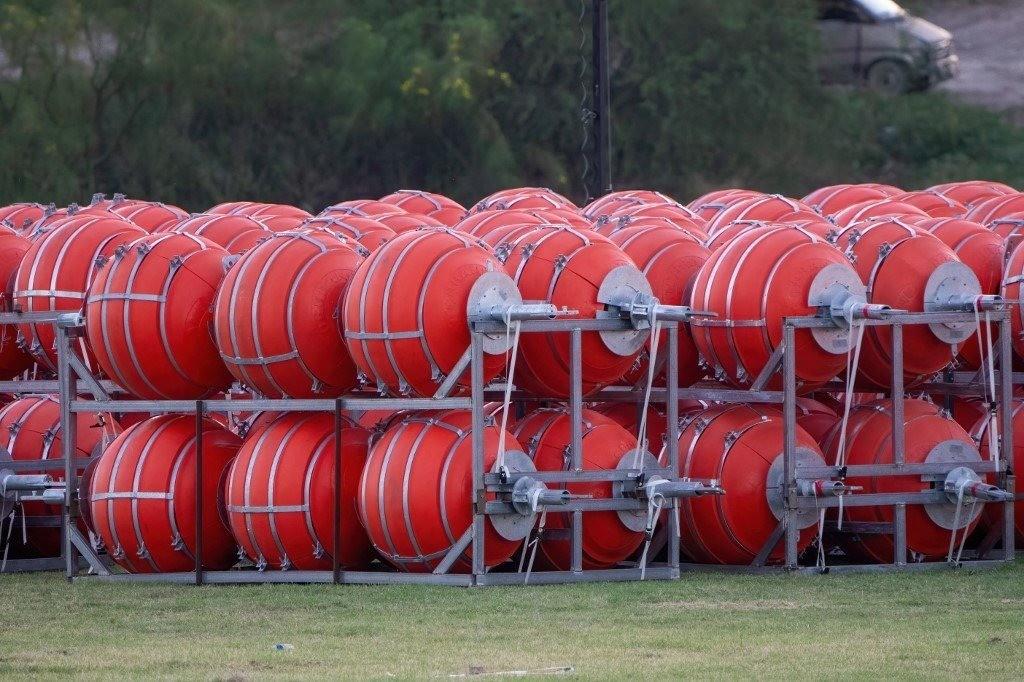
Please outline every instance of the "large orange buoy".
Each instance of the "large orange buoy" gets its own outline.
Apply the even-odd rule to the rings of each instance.
[[[150,418],[127,429],[105,449],[93,473],[89,499],[95,532],[102,540],[111,558],[127,571],[133,573],[180,572],[194,570],[197,532],[196,421],[194,416],[167,414]],[[210,419],[204,419],[201,436],[203,448],[201,476],[203,569],[224,571],[237,562],[236,546],[225,521],[224,484],[228,469],[240,446],[240,439]]]
[[[1024,290],[1022,286],[1024,282],[1024,240],[1011,247],[1010,254],[1005,263],[1001,288],[1001,294],[1004,300],[1011,301],[1021,301],[1024,296]],[[1011,337],[1013,348],[1018,357],[1024,358],[1024,306],[1018,305],[1013,305],[1009,307],[1012,333]]]
[[[612,568],[630,556],[643,543],[646,518],[629,511],[598,511],[584,513],[582,528],[582,562],[584,570]],[[518,422],[513,432],[518,442],[527,444],[527,452],[539,471],[562,471],[571,468],[571,460],[565,455],[571,443],[571,418],[565,409],[544,408],[534,411]],[[582,410],[582,470],[613,470],[623,463],[632,467],[634,459],[643,464],[650,463],[637,454],[637,438],[609,417],[591,410]],[[571,569],[571,543],[566,534],[557,531],[570,528],[570,514],[549,512],[546,521],[547,532],[540,536],[538,562],[542,567],[563,570]],[[565,486],[569,493],[597,498],[609,498],[617,496],[613,482],[571,482]]]
[[[505,268],[515,281],[524,300],[552,303],[556,308],[577,311],[568,317],[593,318],[610,306],[626,304],[638,295],[651,296],[650,285],[631,259],[611,241],[592,231],[576,230],[566,226],[539,227],[519,237],[507,253]],[[529,334],[522,335],[514,382],[518,387],[538,395],[565,397],[570,393],[570,334]],[[648,336],[646,331],[627,330],[611,332],[583,332],[581,346],[582,383],[584,395],[613,383],[624,375],[636,359]]]
[[[621,190],[608,193],[592,201],[582,209],[582,214],[592,220],[614,213],[626,208],[653,204],[658,205],[680,205],[675,200],[668,196],[659,192],[651,190]]]
[[[649,228],[629,227],[613,234],[610,238],[640,268],[651,287],[653,294],[660,302],[671,305],[687,305],[697,273],[712,253],[697,239],[681,230],[670,227]],[[678,380],[680,386],[688,386],[700,380],[704,375],[698,352],[688,328],[681,324],[678,333]],[[633,385],[647,380],[652,340],[649,340],[624,378],[625,383]],[[663,331],[659,342],[663,353],[667,348],[667,332]],[[664,385],[666,380],[663,370],[656,375],[657,385]]]
[[[0,207],[0,224],[6,223],[11,228],[15,231],[20,233],[30,228],[31,225],[42,219],[47,208],[39,203],[23,202]]]
[[[271,237],[274,233],[256,219],[241,215],[208,214],[194,215],[166,229],[175,232],[203,237],[226,249],[231,254],[238,255],[250,249],[262,240]]]
[[[527,209],[526,212],[548,224],[565,224],[578,229],[593,229],[593,223],[582,216],[575,209],[565,208],[548,208],[546,209]]]
[[[294,397],[337,396],[357,386],[356,369],[347,351],[339,319],[340,303],[365,251],[352,243],[322,231],[281,232],[243,255],[229,271],[219,289],[215,305],[215,335],[222,359],[233,376],[245,385],[268,397]]]
[[[84,216],[80,219],[69,219],[55,227],[26,252],[15,276],[14,303],[21,311],[49,311],[78,312],[83,308],[97,259],[109,257],[120,246],[148,234],[123,218]],[[50,323],[26,323],[18,326],[29,345],[28,349],[38,362],[55,371],[57,364],[54,326]],[[96,367],[92,352],[84,338],[80,338],[72,345],[90,368]]]
[[[111,211],[131,221],[148,232],[156,231],[173,225],[187,218],[189,213],[178,207],[157,202],[139,201],[125,201],[115,202],[110,207]]]
[[[706,232],[707,226],[706,222],[689,209],[676,204],[645,204],[640,206],[624,209],[609,215],[606,221],[599,221],[597,223],[615,221],[628,223],[645,218],[657,218],[669,221],[677,227],[684,230]]]
[[[725,208],[737,202],[764,195],[760,192],[744,189],[732,188],[712,191],[700,196],[687,204],[687,208],[693,211],[702,219],[706,221],[710,220]]]
[[[211,242],[193,235],[166,233],[147,236],[117,248],[94,277],[89,289],[85,308],[87,337],[99,367],[114,381],[132,395],[145,399],[198,399],[207,397],[229,386],[231,377],[219,356],[212,334],[212,306],[218,286],[224,275],[224,262],[229,256],[227,251]]]
[[[250,432],[229,469],[225,494],[229,525],[236,543],[258,568],[320,570],[331,568],[334,537],[335,467],[335,415],[328,413],[289,412]],[[366,568],[371,558],[371,547],[357,515],[356,501],[359,481],[367,455],[369,432],[344,417],[340,431],[342,452],[341,471],[341,523],[339,565],[350,570]]]
[[[62,458],[63,432],[58,398],[54,394],[26,397],[13,401],[0,410],[0,446],[16,461],[57,460]],[[77,412],[75,416],[75,458],[86,459],[97,456],[121,429],[108,415]],[[60,553],[61,532],[59,527],[32,527],[28,532],[28,542],[39,553],[46,556],[54,556]],[[60,513],[58,509],[43,502],[23,502],[22,510],[27,517],[50,516]],[[23,473],[49,474],[54,480],[64,481],[64,467]],[[80,467],[77,475],[81,476],[84,469]]]
[[[838,236],[838,246],[846,251],[856,269],[867,285],[871,303],[887,305],[894,309],[915,312],[947,310],[969,310],[981,292],[979,281],[970,268],[963,264],[952,250],[934,235],[896,219],[881,218],[851,225]],[[911,386],[942,370],[953,360],[955,345],[966,341],[974,331],[974,322],[921,325],[907,325],[903,330],[903,365],[905,386]],[[869,387],[888,388],[892,381],[892,330],[888,325],[866,326],[860,355],[859,376]]]
[[[647,449],[655,455],[663,466],[667,466],[666,445],[665,439],[668,428],[667,418],[662,405],[652,405],[647,408],[645,424],[646,432]],[[593,404],[590,409],[611,419],[631,434],[638,437],[640,425],[640,408],[636,403],[615,402]]]
[[[358,504],[360,518],[374,547],[383,558],[400,570],[410,572],[429,572],[434,570],[472,525],[473,516],[472,451],[472,417],[468,411],[432,412],[409,414],[392,425],[371,448],[359,483]],[[487,568],[498,566],[509,559],[533,526],[534,515],[525,515],[519,523],[504,523],[504,516],[488,515],[485,522],[484,541],[484,563]],[[513,472],[533,469],[515,438],[505,434],[506,464]],[[485,471],[491,471],[497,462],[500,428],[492,425],[484,427]],[[450,568],[451,572],[464,573],[471,571],[471,550],[467,547]]]
[[[872,218],[912,216],[930,217],[926,212],[911,204],[889,199],[878,201],[868,201],[852,205],[836,213],[832,217],[833,222],[841,228]]]
[[[978,279],[983,294],[996,295],[1000,294],[1004,252],[1003,240],[999,235],[979,224],[956,218],[937,218],[917,222],[916,226],[931,233],[952,249],[959,259],[972,270]],[[960,345],[958,357],[965,367],[972,370],[978,369],[982,363],[978,334],[974,334]],[[991,328],[993,345],[998,333],[998,325],[992,324]]]
[[[233,201],[217,204],[207,209],[204,213],[210,214],[221,215],[229,214],[238,209],[243,209],[249,206],[256,204],[256,202],[242,201]]]
[[[397,233],[418,229],[424,227],[440,227],[444,224],[438,220],[423,215],[404,212],[396,212],[392,213],[375,215],[374,219],[387,227]]]
[[[974,205],[963,217],[968,220],[988,225],[995,220],[1006,216],[1024,211],[1024,192],[992,197]]]
[[[677,230],[703,243],[710,239],[696,220],[689,227],[679,220],[675,221],[662,217],[638,216],[621,216],[594,226],[592,230],[604,236],[609,237],[621,230],[629,228],[640,228],[651,229],[668,228]]]
[[[1020,211],[991,221],[986,227],[1001,237],[1010,249],[1018,240],[1011,242],[1009,238],[1024,234],[1024,211]]]
[[[380,198],[380,202],[392,204],[410,213],[426,215],[438,221],[447,226],[454,226],[466,215],[467,211],[461,204],[443,195],[419,190],[402,189]]]
[[[379,215],[391,214],[405,210],[393,204],[375,200],[362,199],[360,200],[350,200],[329,206],[321,211],[317,216],[351,215],[374,218]]]
[[[515,210],[561,208],[578,209],[568,198],[548,188],[540,187],[521,187],[501,190],[482,199],[470,210],[474,212],[491,209],[508,210]]]
[[[997,196],[1016,193],[1015,189],[1002,183],[976,180],[976,181],[953,182],[933,186],[927,189],[941,194],[966,206],[971,206],[986,199]]]
[[[469,235],[447,228],[427,228],[400,234],[373,253],[360,265],[344,298],[343,325],[349,351],[358,368],[383,393],[430,397],[444,383],[470,345],[469,309],[481,302],[493,306],[518,295],[513,284],[501,271],[501,264],[486,245]],[[493,379],[503,367],[510,340],[502,334],[484,344],[484,380]],[[457,393],[468,388],[469,368],[461,372],[452,389]],[[478,280],[489,273],[491,279],[477,287]],[[498,296],[491,301],[488,291]]]
[[[969,434],[952,419],[941,414],[934,404],[921,400],[906,400],[904,404],[905,426],[904,456],[906,464],[964,462],[978,462],[981,458]],[[950,542],[950,534],[955,531],[968,533],[977,524],[983,505],[971,506],[972,495],[965,495],[966,506],[956,513],[956,488],[955,484],[947,502],[924,505],[906,505],[906,545],[916,560],[937,559],[946,555]],[[893,420],[891,401],[881,400],[855,407],[851,410],[845,443],[844,465],[893,464],[892,432]],[[944,481],[923,480],[919,475],[863,477],[851,476],[846,480],[849,485],[862,487],[865,494],[930,491],[936,487],[950,489],[949,484],[960,474],[981,483],[977,476],[960,469]],[[854,555],[864,554],[875,562],[893,562],[893,540],[891,534],[864,534],[845,538]],[[894,508],[890,505],[847,507],[843,512],[846,519],[856,522],[892,523]],[[831,464],[840,465],[839,448],[841,425],[837,425],[827,437],[823,447]]]
[[[453,229],[478,237],[484,237],[492,231],[509,226],[548,224],[550,222],[527,211],[506,211],[495,209],[489,209],[478,212],[471,213],[455,225]]]
[[[882,201],[890,196],[883,190],[866,185],[850,184],[840,184],[820,188],[803,197],[802,201],[823,215],[830,216],[852,205],[870,201]]]
[[[816,443],[822,443],[826,435],[841,419],[833,407],[819,400],[801,396],[796,399],[796,423],[813,438]]]
[[[103,218],[135,226],[132,222],[120,216],[105,208],[94,207],[90,206],[82,208],[74,204],[65,208],[59,209],[52,209],[52,205],[47,210],[42,218],[21,233],[32,242],[40,241],[44,237],[57,228],[72,224],[78,225],[93,218]]]
[[[811,208],[802,202],[779,195],[763,195],[746,199],[732,204],[715,215],[707,224],[707,231],[709,235],[713,236],[719,231],[735,221],[771,221],[778,217],[797,211],[813,212]]]
[[[233,215],[243,215],[255,218],[267,225],[276,231],[284,231],[292,229],[303,221],[313,217],[310,213],[300,208],[291,205],[256,202],[240,202],[240,204],[223,212]],[[288,219],[280,222],[273,222],[274,219]]]
[[[0,224],[0,312],[11,312],[13,308],[13,289],[15,276],[23,258],[30,246],[30,242],[9,227]],[[18,341],[18,327],[14,325],[0,325],[0,379],[10,379],[32,366],[32,357]]]
[[[982,404],[983,414],[979,415],[972,426],[966,427],[974,441],[978,444],[982,458],[989,461],[996,459],[992,447],[992,429],[997,423],[1001,428],[1001,423],[993,421]],[[1013,455],[1014,469],[1019,468],[1024,461],[1024,399],[1014,398],[1012,404]],[[979,525],[985,530],[1002,523],[1003,519],[1002,504],[987,504],[985,508]],[[1014,509],[1014,521],[1016,541],[1017,546],[1024,543],[1024,498],[1015,500]],[[1006,453],[999,452],[1000,458],[1006,458]]]
[[[784,501],[781,486],[783,479],[783,421],[781,413],[774,409],[735,404],[715,407],[693,416],[679,436],[680,474],[685,478],[717,480],[726,493],[722,496],[685,499],[681,502],[681,547],[695,562],[732,565],[747,565],[753,562],[783,517]],[[797,463],[824,466],[825,460],[813,437],[797,425],[795,432]],[[798,551],[805,549],[812,540],[818,515],[811,510],[802,510],[797,517],[800,530]],[[765,557],[765,563],[779,563],[784,557],[784,545],[780,541]],[[830,484],[815,487],[830,491]]]
[[[331,217],[316,217],[306,221],[302,224],[301,229],[308,229],[323,230],[356,242],[370,252],[374,251],[382,244],[396,235],[395,231],[374,219],[350,215],[338,215]]]
[[[821,308],[837,311],[833,320],[843,316],[837,313],[848,303],[851,314],[863,310],[864,286],[861,279],[838,249],[810,233],[799,228],[766,226],[745,231],[713,253],[701,269],[694,284],[690,305],[696,310],[717,313],[715,318],[698,318],[691,321],[691,331],[700,353],[717,375],[738,386],[750,386],[759,375],[783,339],[783,317],[815,315]],[[829,329],[796,329],[796,378],[807,388],[833,378],[846,366],[849,332],[837,319],[837,327]],[[769,385],[779,386],[781,381],[777,375]]]
[[[959,217],[965,213],[967,209],[964,205],[937,192],[926,190],[908,192],[892,197],[893,201],[910,204],[922,210],[933,218]]]

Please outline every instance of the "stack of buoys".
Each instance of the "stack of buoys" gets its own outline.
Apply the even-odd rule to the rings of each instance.
[[[611,192],[579,206],[557,190],[541,187],[508,188],[471,203],[416,189],[334,203],[315,215],[295,205],[251,201],[224,202],[195,215],[163,202],[96,195],[87,207],[19,203],[0,208],[0,310],[81,313],[85,327],[71,348],[97,377],[114,383],[116,400],[219,400],[227,393],[255,399],[437,398],[469,394],[472,324],[501,324],[483,337],[483,381],[507,389],[510,402],[487,403],[483,435],[485,473],[543,472],[546,485],[585,499],[640,499],[617,481],[571,480],[570,473],[667,467],[666,338],[652,303],[692,308],[678,327],[678,385],[774,392],[782,388],[780,361],[786,318],[818,315],[829,323],[795,330],[797,466],[833,471],[835,476],[798,483],[823,495],[835,489],[911,493],[933,489],[919,476],[845,476],[846,465],[892,463],[893,402],[874,398],[892,391],[892,328],[863,322],[897,311],[963,311],[961,322],[903,326],[903,387],[909,391],[947,369],[989,370],[999,336],[985,309],[964,306],[998,293],[1016,303],[1024,280],[1024,195],[1002,183],[970,180],[911,191],[880,183],[832,185],[798,198],[739,188],[711,191],[686,204],[649,188]],[[122,433],[111,417],[78,413],[76,448],[83,458],[95,455],[81,492],[90,530],[116,563],[132,573],[193,571],[199,533],[207,571],[251,564],[260,570],[362,570],[376,564],[408,572],[472,571],[473,511],[507,492],[476,496],[473,479],[472,418],[468,410],[371,409],[347,414],[293,411],[266,403],[225,413],[138,415]],[[692,562],[726,564],[781,563],[783,415],[759,396],[749,404],[683,399],[678,406],[679,478],[719,484],[726,494],[684,498],[678,503],[682,550]],[[906,463],[972,462],[1000,457],[992,441],[993,399],[952,399],[950,416],[931,400],[907,399],[904,410]],[[484,568],[501,570],[513,559],[539,570],[572,571],[571,513],[517,511],[486,516]],[[616,503],[582,514],[582,569],[627,567],[653,535],[651,509]],[[907,505],[907,544],[914,560],[946,556],[951,538],[1000,523],[1000,506]],[[25,397],[0,410],[0,430],[14,459],[55,458],[60,453],[59,409],[54,397]],[[28,320],[0,327],[0,377],[58,369],[53,324]],[[822,534],[822,515],[808,507],[797,514],[799,552],[815,543],[858,560],[892,561],[894,545],[887,534]],[[532,307],[564,320],[627,320],[631,328],[580,328],[577,352],[569,333],[521,333],[511,312]],[[892,523],[892,506],[851,506],[828,514],[861,526]],[[582,387],[582,452],[572,453],[571,377],[577,361]],[[1012,306],[1013,349],[1024,358],[1024,313]],[[57,539],[38,530],[32,543],[52,553]],[[196,516],[197,490],[202,489],[202,525]],[[42,505],[26,505],[26,514],[46,513]],[[1024,410],[1015,403],[1014,431]]]

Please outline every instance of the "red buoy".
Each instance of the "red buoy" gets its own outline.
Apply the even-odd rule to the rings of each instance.
[[[320,212],[317,216],[351,215],[374,218],[379,215],[391,214],[405,210],[393,204],[375,200],[362,199],[360,200],[350,200],[329,206]]]
[[[680,229],[705,233],[707,228],[706,222],[689,209],[675,204],[646,204],[618,211],[608,216],[608,221],[631,222],[645,218],[659,218],[670,222]],[[628,221],[622,221],[624,217]]]
[[[11,312],[13,308],[13,288],[16,273],[31,243],[11,228],[0,224],[0,300],[0,312]],[[0,379],[11,379],[32,366],[32,357],[18,340],[18,325],[0,325]]]
[[[395,213],[379,214],[375,215],[374,219],[395,232],[399,233],[418,229],[424,227],[440,227],[444,224],[437,220],[424,215],[401,212],[393,212]]]
[[[814,213],[810,207],[799,201],[778,195],[763,195],[746,199],[733,204],[725,208],[712,219],[708,221],[707,228],[708,235],[713,236],[719,231],[735,221],[772,221],[779,217],[798,211],[805,211],[812,214]]]
[[[648,407],[645,426],[646,432],[647,449],[656,456],[663,466],[667,465],[666,447],[667,419],[662,406],[653,404]],[[611,419],[632,435],[638,436],[640,425],[640,408],[636,403],[615,402],[592,404],[592,410]]]
[[[578,209],[575,205],[566,197],[548,188],[539,187],[521,187],[501,190],[482,199],[470,210],[474,212],[491,209],[508,210],[517,210],[559,208]]]
[[[454,226],[466,215],[467,211],[461,204],[443,195],[419,190],[402,189],[380,198],[380,202],[392,204],[410,213],[426,215],[447,226]]]
[[[921,400],[906,400],[904,404],[905,424],[904,458],[907,464],[980,461],[980,456],[968,433],[951,419],[942,415],[934,404]],[[910,504],[906,506],[906,545],[916,560],[938,559],[947,553],[951,532],[974,527],[983,509],[981,504],[972,510],[969,504],[957,514],[955,504],[939,503],[930,505]],[[881,400],[852,408],[845,443],[845,465],[893,464],[892,428],[893,420],[891,401]],[[923,479],[920,475],[900,476],[849,476],[848,485],[863,487],[863,494],[929,491],[943,484]],[[888,563],[893,562],[893,537],[889,534],[864,534],[846,537],[846,543],[855,554],[865,554],[873,561]],[[893,507],[889,505],[846,507],[844,517],[852,522],[889,523],[893,522]],[[826,437],[823,447],[831,464],[838,465],[840,425]]]
[[[871,303],[889,305],[892,309],[920,312],[942,309],[950,291],[966,296],[981,295],[980,285],[974,273],[959,260],[954,252],[934,235],[896,219],[880,218],[851,225],[838,236],[838,246],[846,250],[859,274],[867,285]],[[955,344],[965,342],[974,331],[973,325],[935,323],[928,325],[907,325],[903,330],[903,365],[905,386],[913,386],[940,371],[953,360]],[[860,378],[870,387],[888,388],[892,381],[892,329],[886,325],[865,327],[858,370]]]
[[[14,461],[57,460],[62,459],[63,433],[58,397],[53,395],[42,395],[22,398],[11,402],[0,410],[0,445]],[[121,429],[108,415],[77,412],[75,416],[75,458],[86,459],[97,456]],[[61,531],[59,527],[33,527],[28,528],[28,543],[43,556],[57,556],[60,552]],[[59,508],[40,502],[27,501],[22,503],[23,514],[28,517],[51,516],[59,514]],[[64,466],[58,468],[24,473],[48,474],[58,481],[64,481]],[[78,476],[82,475],[84,467],[78,467]]]
[[[936,185],[927,189],[941,194],[966,206],[972,206],[986,199],[997,196],[1016,193],[1016,189],[1001,183],[977,180],[973,181],[953,182]]]
[[[698,273],[689,304],[695,309],[717,313],[716,318],[694,318],[689,326],[699,351],[717,375],[737,386],[749,386],[757,378],[782,340],[784,317],[814,315],[827,298],[841,291],[857,294],[863,292],[863,282],[838,249],[808,232],[798,228],[768,226],[745,231],[714,252]],[[795,331],[796,353],[796,378],[808,388],[834,378],[846,366],[849,343],[846,330],[815,330],[799,329]],[[781,385],[777,375],[769,385]]]
[[[274,233],[256,219],[240,215],[196,214],[172,226],[162,229],[184,234],[189,234],[205,238],[224,248],[231,254],[238,255],[252,248],[262,240],[271,237]]]
[[[583,566],[584,570],[612,568],[630,556],[642,543],[645,518],[640,518],[640,530],[636,528],[636,515],[631,512],[597,511],[583,514],[582,541]],[[571,443],[571,418],[565,409],[544,408],[534,411],[518,422],[513,432],[518,442],[528,444],[527,452],[539,471],[564,471],[571,465],[565,454]],[[610,418],[592,410],[583,410],[582,453],[583,470],[615,470],[624,459],[630,464],[636,456],[637,438]],[[545,568],[568,571],[571,567],[571,542],[567,535],[557,531],[569,528],[571,514],[549,512],[546,521],[547,533],[541,535],[538,554],[538,564]],[[573,494],[603,498],[615,497],[612,482],[592,482],[569,483],[564,487]]]
[[[197,520],[196,513],[196,425],[194,416],[167,414],[150,418],[127,429],[105,449],[93,473],[89,502],[95,531],[103,541],[111,558],[127,571],[133,573],[190,572],[195,566]],[[236,546],[224,519],[223,486],[228,469],[239,448],[240,439],[212,420],[204,419],[202,433],[202,523],[203,567],[208,570],[226,570],[237,561]]]
[[[1010,254],[1005,263],[1001,288],[1001,294],[1004,300],[1011,301],[1020,301],[1024,296],[1024,290],[1022,286],[1024,282],[1024,240],[1011,247]],[[1013,348],[1018,357],[1024,358],[1024,306],[1012,304],[1009,308],[1012,333],[1011,337]]]
[[[505,268],[515,281],[524,300],[545,302],[577,313],[569,317],[593,318],[616,300],[625,297],[631,298],[640,290],[650,294],[650,286],[629,257],[609,240],[592,231],[576,230],[566,226],[542,226],[519,237],[507,254]],[[515,383],[520,388],[538,395],[565,397],[570,393],[569,373],[571,360],[569,334],[529,334],[521,336]],[[586,332],[582,333],[581,356],[583,392],[587,394],[615,382],[627,372],[645,343],[647,334],[630,330],[619,332]]]
[[[356,366],[380,391],[401,395],[432,396],[456,366],[470,344],[468,309],[471,291],[481,275],[501,270],[501,264],[486,246],[471,236],[446,228],[429,228],[400,234],[373,253],[359,266],[345,295],[342,317],[346,343]],[[494,378],[504,365],[504,347],[485,349],[484,381]],[[455,390],[465,390],[469,375],[468,369],[459,377]]]
[[[471,526],[473,518],[472,475],[472,417],[468,411],[431,412],[410,414],[392,425],[371,448],[359,483],[358,504],[360,518],[374,547],[383,558],[400,570],[408,572],[432,572]],[[501,535],[494,516],[487,516],[484,534],[485,566],[489,568],[505,563],[522,543],[523,534],[510,539]],[[499,428],[493,425],[484,427],[485,471],[493,470],[498,454]],[[471,550],[466,548],[452,566],[451,572],[466,573],[471,570]],[[523,450],[514,437],[506,433],[505,447],[508,454]]]
[[[212,305],[218,286],[224,275],[224,262],[229,256],[227,251],[211,242],[193,235],[165,233],[146,236],[117,248],[95,275],[89,289],[85,308],[87,336],[98,365],[106,375],[131,394],[142,399],[202,399],[228,387],[231,377],[220,358],[211,333]]]
[[[250,432],[230,467],[227,477],[225,498],[229,524],[234,539],[257,568],[323,570],[331,568],[334,537],[335,467],[335,432],[334,415],[326,413],[289,412]],[[346,570],[365,569],[371,560],[371,546],[358,518],[356,504],[359,479],[366,461],[369,432],[343,416],[341,427],[341,523],[339,564]]]
[[[693,417],[681,432],[679,437],[680,473],[684,478],[717,480],[725,491],[725,495],[684,498],[680,501],[681,549],[697,563],[748,565],[759,555],[783,516],[784,502],[780,488],[783,477],[783,421],[781,413],[774,409],[733,404],[714,407]],[[795,431],[797,462],[825,465],[820,448],[811,435],[798,426]],[[805,509],[797,516],[799,527],[798,552],[806,548],[812,539],[818,514]],[[765,563],[779,563],[784,557],[784,544],[780,542],[764,555]]]
[[[999,295],[1003,268],[1004,247],[1002,238],[994,232],[979,224],[956,218],[934,218],[917,222],[916,226],[929,232],[945,243],[967,267],[971,269],[978,279],[982,294]],[[978,334],[974,334],[960,345],[958,357],[965,368],[975,370],[981,367],[982,360]],[[998,324],[990,325],[993,345],[998,335]]]
[[[491,209],[469,214],[454,226],[455,230],[482,238],[491,232],[509,226],[532,225],[548,224],[550,222],[527,211],[506,211],[495,209]]]
[[[129,220],[148,232],[153,232],[173,225],[187,218],[189,213],[180,208],[158,202],[132,201],[114,202],[110,207],[111,211]]]
[[[991,436],[994,423],[982,404],[983,412],[971,427],[967,427],[974,441],[979,447],[982,458],[987,461],[995,461]],[[1012,404],[1013,458],[1015,469],[1024,461],[1024,400],[1015,397]],[[1003,520],[1003,504],[986,504],[978,527],[984,531],[1001,524]],[[1024,498],[1018,498],[1014,504],[1015,543],[1019,546],[1024,542]],[[1005,459],[1006,453],[1000,452],[1000,457]],[[998,423],[1001,429],[1002,424]]]
[[[276,234],[243,255],[229,271],[219,289],[215,305],[215,336],[222,359],[233,376],[245,385],[268,397],[331,397],[340,395],[357,385],[356,369],[348,354],[339,319],[340,302],[365,252],[361,247],[323,231],[306,230]]]
[[[823,215],[832,216],[852,205],[885,200],[889,195],[883,190],[866,185],[848,184],[841,184],[820,188],[803,197],[802,201]]]
[[[850,206],[838,212],[831,217],[840,229],[871,218],[898,217],[906,215],[913,216],[930,217],[926,212],[911,204],[889,199],[878,201],[868,201]]]
[[[546,209],[527,209],[526,212],[535,217],[542,220],[546,224],[565,224],[578,229],[593,229],[593,224],[581,215],[575,209],[565,208],[548,208]]]
[[[629,227],[613,234],[610,238],[640,268],[651,287],[653,294],[662,303],[672,305],[688,305],[698,271],[712,254],[699,240],[681,230],[670,227],[649,228]],[[678,332],[678,380],[680,386],[688,386],[700,380],[704,374],[697,349],[687,326],[680,325]],[[626,384],[633,385],[647,380],[650,359],[651,343],[650,338],[623,379]],[[666,352],[668,332],[663,331],[659,341],[662,352]],[[655,385],[664,386],[666,381],[663,369],[657,373]]]
[[[114,218],[88,216],[81,219],[69,219],[49,232],[26,252],[15,276],[14,303],[23,311],[48,311],[79,312],[83,307],[98,259],[109,257],[120,246],[147,234],[144,230],[119,217]],[[54,326],[50,323],[26,323],[18,326],[27,341],[29,350],[38,362],[55,371],[57,364]],[[85,338],[80,338],[72,345],[90,369],[97,366]]]
[[[609,215],[625,208],[646,205],[680,205],[675,200],[668,196],[659,192],[651,190],[621,190],[608,193],[594,200],[582,209],[583,215],[593,220],[602,216]]]
[[[686,207],[695,212],[701,219],[708,221],[712,219],[720,212],[732,204],[751,198],[763,196],[761,192],[750,190],[733,188],[709,192],[691,201]]]
[[[47,208],[39,203],[23,202],[0,207],[0,224],[5,223],[16,232],[22,233],[28,230],[33,224],[42,219]]]
[[[842,419],[833,407],[818,400],[801,396],[796,399],[796,423],[813,438],[815,442],[820,444],[831,429]]]
[[[922,210],[933,218],[941,218],[958,217],[964,214],[967,210],[964,205],[937,192],[925,190],[896,195],[891,199],[895,201],[912,205]]]
[[[968,220],[987,225],[1000,218],[1024,211],[1024,193],[1014,193],[1016,194],[1003,195],[992,197],[974,205],[963,217]]]
[[[306,221],[302,225],[301,229],[324,230],[333,234],[356,242],[370,252],[374,251],[382,244],[396,235],[395,231],[374,219],[350,215],[338,215],[333,217],[316,217]]]

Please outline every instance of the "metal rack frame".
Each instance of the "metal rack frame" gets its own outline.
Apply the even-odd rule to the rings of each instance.
[[[509,482],[484,469],[484,400],[503,398],[503,393],[483,383],[483,335],[506,332],[505,324],[482,320],[471,323],[470,346],[452,375],[470,370],[470,396],[449,398],[450,381],[433,398],[389,398],[355,394],[337,399],[257,399],[244,401],[246,411],[277,410],[332,412],[335,416],[335,536],[332,540],[333,567],[327,571],[203,570],[201,486],[196,497],[197,531],[194,571],[159,574],[124,574],[112,572],[74,525],[78,515],[74,412],[110,412],[195,413],[198,435],[205,413],[238,410],[238,400],[111,400],[115,385],[95,379],[71,349],[71,341],[82,332],[80,316],[49,313],[0,314],[0,323],[43,321],[55,323],[58,361],[58,380],[42,382],[0,382],[0,392],[58,392],[64,431],[62,458],[45,464],[26,463],[23,469],[64,469],[67,490],[61,518],[64,539],[61,558],[48,560],[46,568],[61,560],[68,580],[85,579],[203,584],[276,583],[499,585],[526,584],[528,574],[486,570],[484,560],[486,516],[503,512],[506,504],[487,500],[488,493],[506,489]],[[903,328],[907,325],[975,321],[971,313],[900,313],[864,324],[892,327],[893,464],[807,467],[796,462],[796,354],[787,350],[795,347],[796,330],[832,326],[832,322],[820,317],[786,318],[782,343],[749,389],[678,387],[678,323],[664,322],[666,387],[651,389],[650,402],[665,405],[667,469],[646,470],[679,481],[679,401],[684,399],[781,405],[784,421],[785,514],[751,566],[720,566],[682,563],[675,499],[666,502],[665,561],[604,570],[583,569],[582,530],[586,512],[646,508],[646,501],[629,498],[577,499],[551,510],[570,514],[571,568],[567,571],[532,571],[529,584],[675,579],[689,571],[822,571],[799,563],[796,515],[805,508],[837,507],[840,501],[800,496],[797,479],[854,476],[943,475],[956,466],[966,466],[983,475],[994,474],[1000,487],[1013,493],[1012,386],[1020,378],[1002,369],[1012,366],[1009,312],[1002,310],[990,314],[999,327],[998,409],[1001,422],[1001,460],[998,468],[991,462],[944,464],[908,464],[904,462],[903,394]],[[370,410],[463,409],[472,410],[473,523],[433,573],[346,570],[338,564],[342,508],[339,479],[343,454],[340,446],[341,414]],[[569,333],[571,394],[567,403],[572,426],[570,471],[533,473],[537,480],[563,483],[628,480],[643,472],[638,470],[586,471],[582,469],[582,333],[629,329],[627,321],[607,318],[521,321],[521,333]],[[892,534],[896,550],[893,564],[841,565],[829,567],[831,571],[921,570],[948,567],[947,562],[907,563],[906,506],[941,501],[944,492],[936,490],[911,493],[860,494],[845,498],[844,506],[893,505],[894,517],[892,524],[845,524],[849,532]],[[964,562],[977,567],[999,565],[1014,558],[1014,502],[1006,502],[1001,527],[984,542],[978,557]],[[955,374],[952,381],[927,384],[924,390],[959,395],[983,395],[979,375]],[[642,404],[642,392],[634,389],[606,389],[586,399]],[[447,571],[468,548],[472,556],[472,573],[453,574]],[[780,566],[766,566],[766,559],[782,541],[785,559]],[[198,481],[203,459],[202,438],[197,438],[196,472]],[[781,375],[782,390],[764,389],[776,375]],[[996,545],[1001,543],[1001,557],[993,560],[983,558]],[[820,390],[844,391],[843,384],[835,381]],[[513,401],[544,400],[514,392]],[[92,394],[92,400],[79,397],[80,387]],[[96,575],[80,575],[84,565]]]

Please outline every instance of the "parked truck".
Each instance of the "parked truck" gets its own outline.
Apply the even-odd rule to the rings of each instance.
[[[896,95],[928,88],[937,83],[955,77],[959,71],[959,59],[954,50],[952,33],[910,13],[892,0],[818,0],[818,23],[821,35],[821,76],[825,82],[839,84],[863,84],[883,94]]]

